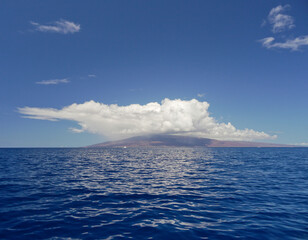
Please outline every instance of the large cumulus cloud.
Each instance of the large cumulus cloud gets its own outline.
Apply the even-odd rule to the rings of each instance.
[[[127,106],[109,105],[93,101],[89,101],[82,104],[73,104],[61,109],[25,107],[19,108],[19,112],[25,117],[29,118],[54,121],[61,120],[68,120],[75,121],[80,125],[80,129],[72,128],[73,132],[81,132],[86,131],[91,133],[103,135],[109,139],[119,139],[133,136],[149,134],[159,134],[163,133],[187,135],[227,140],[248,140],[271,139],[276,137],[263,132],[256,131],[251,129],[238,130],[230,123],[219,123],[208,113],[209,103],[205,102],[201,102],[195,99],[188,101],[178,99],[172,100],[166,98],[160,103],[152,102],[145,105],[133,104]]]

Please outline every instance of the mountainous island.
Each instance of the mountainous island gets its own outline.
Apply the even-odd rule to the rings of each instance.
[[[93,145],[87,146],[87,148],[96,148],[113,147],[117,148],[136,147],[297,147],[292,145],[279,144],[267,143],[256,142],[240,141],[225,141],[217,140],[206,138],[202,138],[186,136],[170,135],[165,135],[159,134],[157,135],[153,135],[141,136],[133,137],[121,140],[105,142]]]

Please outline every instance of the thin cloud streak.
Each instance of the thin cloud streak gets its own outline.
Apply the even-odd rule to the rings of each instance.
[[[296,143],[292,145],[294,145],[306,147],[308,147],[308,142],[303,142],[301,143]]]
[[[33,21],[30,21],[30,24],[34,26],[36,31],[45,32],[57,33],[66,34],[70,34],[75,33],[80,31],[80,24],[79,24],[69,21],[62,19],[58,20],[60,21],[56,21],[48,25],[43,25]]]
[[[171,100],[166,98],[161,103],[151,102],[145,105],[133,104],[126,106],[119,106],[116,104],[107,105],[99,102],[89,101],[82,104],[75,104],[59,109],[25,107],[17,109],[24,117],[29,118],[53,121],[62,120],[69,120],[77,122],[81,127],[80,129],[70,128],[74,132],[81,132],[85,131],[96,134],[102,135],[110,139],[119,139],[127,137],[150,134],[164,134],[162,133],[177,134],[226,140],[248,140],[273,139],[277,137],[276,135],[272,136],[266,133],[248,129],[241,130],[237,129],[230,123],[219,123],[208,113],[209,103],[200,101],[193,99],[188,101],[179,99]]]
[[[63,83],[69,83],[70,81],[66,78],[62,79],[59,79],[45,80],[37,82],[36,83],[36,84],[45,85],[55,85]]]
[[[70,129],[69,127],[69,130],[75,133],[81,133],[85,131],[82,129],[75,128],[71,127]]]
[[[276,48],[289,49],[293,51],[297,51],[300,50],[301,47],[304,46],[308,45],[308,35],[304,36],[302,36],[292,39],[287,40],[284,42],[275,42],[274,43],[275,39],[274,37],[268,37],[260,40],[261,44],[262,42],[263,47],[266,47],[267,49]]]

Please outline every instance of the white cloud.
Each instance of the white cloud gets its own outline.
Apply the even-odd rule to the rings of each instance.
[[[79,133],[84,132],[84,129],[80,129],[71,127],[71,128],[68,129],[75,133]]]
[[[197,96],[200,98],[202,98],[206,95],[203,93],[198,93]]]
[[[290,5],[287,5],[283,6],[279,5],[271,10],[268,16],[269,23],[272,24],[272,29],[273,33],[278,33],[288,29],[295,28],[293,16],[292,18],[291,16],[281,13],[283,12],[289,8],[290,8]],[[268,49],[277,48],[285,49],[289,49],[293,51],[297,51],[303,46],[308,45],[308,35],[303,35],[305,36],[301,36],[294,38],[290,38],[286,40],[284,40],[280,42],[276,42],[274,37],[267,37],[260,40],[259,40],[262,44],[262,45]]]
[[[281,32],[285,30],[291,29],[295,27],[294,22],[294,20],[292,16],[281,13],[283,12],[289,8],[291,7],[288,5],[283,6],[279,5],[271,10],[268,16],[269,23],[272,24],[272,29],[273,33],[276,33]]]
[[[269,49],[274,48],[291,49],[289,50],[295,51],[299,50],[302,46],[308,45],[308,35],[304,36],[301,36],[293,39],[289,39],[284,42],[275,42],[274,43],[275,39],[274,37],[269,37],[259,40],[261,41],[263,46]]]
[[[48,25],[43,25],[36,22],[31,21],[30,24],[32,24],[35,28],[36,31],[44,32],[48,32],[59,33],[64,34],[75,33],[80,31],[80,25],[73,22],[68,21],[63,19],[58,20],[60,21],[56,21]]]
[[[308,148],[308,142],[306,143],[307,142],[303,142],[301,143],[297,143],[293,145],[303,146],[303,147],[307,146]]]
[[[37,82],[36,83],[36,84],[47,85],[54,85],[62,83],[69,83],[69,80],[66,78],[62,79],[59,79],[45,80]]]
[[[80,132],[85,131],[96,134],[102,135],[110,139],[119,139],[138,135],[166,133],[187,135],[212,138],[216,139],[243,140],[273,139],[277,137],[250,129],[238,130],[230,123],[218,123],[214,118],[210,116],[208,111],[209,103],[205,102],[201,102],[195,99],[188,101],[179,99],[171,100],[166,98],[161,103],[152,102],[145,105],[133,104],[126,106],[119,106],[115,104],[109,105],[92,101],[89,101],[82,104],[73,104],[62,109],[23,107],[17,110],[27,118],[47,120],[53,121],[60,120],[67,120],[76,121],[81,127],[81,129],[70,129],[75,132]]]
[[[89,74],[88,77],[91,78],[95,78],[97,76],[94,74]]]

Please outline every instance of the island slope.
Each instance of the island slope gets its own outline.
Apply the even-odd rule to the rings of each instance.
[[[267,143],[256,142],[238,141],[223,141],[206,138],[191,137],[187,136],[169,135],[148,135],[146,136],[138,136],[116,141],[111,141],[97,144],[93,145],[87,146],[87,148],[95,148],[114,147],[118,148],[129,147],[296,147],[292,145],[279,144]]]

